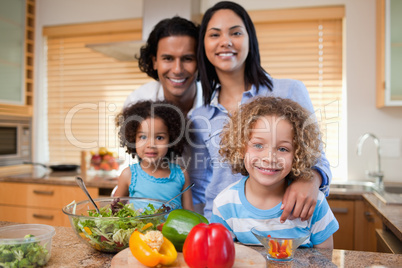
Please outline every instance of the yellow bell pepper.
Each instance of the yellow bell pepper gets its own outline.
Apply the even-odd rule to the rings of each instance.
[[[129,243],[129,247],[131,252],[136,259],[143,264],[150,267],[153,267],[159,264],[166,265],[170,265],[176,260],[177,256],[177,252],[173,244],[169,240],[165,238],[161,247],[159,251],[153,250],[141,237],[141,233],[138,231],[134,231],[130,237]]]
[[[87,227],[84,227],[85,232],[89,235],[92,235],[92,231]]]
[[[153,227],[153,223],[148,223],[142,227],[141,230],[143,231],[151,227],[152,225]]]

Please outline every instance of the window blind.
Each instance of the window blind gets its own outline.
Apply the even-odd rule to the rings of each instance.
[[[115,127],[115,117],[121,110],[126,97],[134,90],[143,84],[153,80],[139,70],[137,62],[121,62],[85,47],[88,44],[105,43],[123,41],[141,40],[141,31],[140,27],[128,29],[122,32],[127,26],[128,22],[121,22],[122,28],[118,24],[107,27],[107,23],[101,25],[97,24],[90,24],[76,25],[72,31],[70,26],[49,27],[44,31],[47,38],[47,65],[49,156],[51,162],[68,163],[80,163],[80,150],[97,150],[100,146],[118,150],[119,144]]]
[[[43,32],[47,36],[48,58],[48,123],[50,159],[53,162],[79,162],[80,150],[90,150],[102,146],[118,148],[118,143],[113,117],[121,110],[124,101],[131,91],[152,80],[138,70],[138,62],[120,62],[84,47],[87,44],[117,41],[140,40],[140,23],[130,28],[126,23],[117,27],[111,27],[106,21],[103,27],[96,27],[86,24],[61,27],[48,27]],[[342,130],[342,32],[344,11],[342,7],[252,11],[249,13],[255,24],[259,42],[262,65],[274,78],[289,78],[301,80],[307,87],[323,133],[327,156],[333,168],[339,167],[340,134]],[[101,28],[109,30],[104,33]]]
[[[342,95],[343,83],[342,54],[343,8],[337,7],[330,8],[319,8],[314,12],[309,12],[315,9],[301,10],[295,9],[281,15],[274,11],[264,16],[255,13],[253,18],[258,36],[262,65],[272,77],[297,79],[303,82],[308,90],[323,137],[326,155],[331,165],[334,177],[343,176],[342,165],[340,161],[342,133],[344,125],[342,121],[342,108],[343,104]],[[326,12],[331,9],[335,12]],[[313,17],[311,13],[319,17]]]

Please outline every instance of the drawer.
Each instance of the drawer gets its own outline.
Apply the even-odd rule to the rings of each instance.
[[[47,209],[31,208],[14,206],[10,206],[0,205],[0,221],[8,221],[20,223],[41,224],[45,224],[55,226],[70,226],[68,221],[68,217],[59,209]]]
[[[0,204],[5,205],[10,205],[25,206],[35,208],[49,208],[60,209],[75,200],[76,201],[86,200],[87,198],[81,189],[77,186],[46,185],[42,184],[12,183],[8,182],[2,182],[0,185]],[[98,188],[91,187],[87,189],[94,199],[98,197]]]

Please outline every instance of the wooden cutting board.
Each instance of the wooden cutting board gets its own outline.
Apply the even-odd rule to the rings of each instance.
[[[234,268],[253,267],[266,267],[266,260],[260,253],[253,249],[243,245],[235,244],[236,257],[235,258]],[[127,248],[120,252],[113,257],[111,264],[112,268],[124,268],[128,267],[139,268],[143,268],[147,267],[139,262],[132,254],[129,248]],[[183,253],[178,252],[178,256],[175,262],[171,265],[165,267],[178,268],[188,268],[188,267],[184,260]]]

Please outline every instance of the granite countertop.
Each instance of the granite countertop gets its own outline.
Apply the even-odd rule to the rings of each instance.
[[[402,254],[394,254],[339,250],[309,249],[297,249],[294,261],[282,264],[278,264],[271,261],[267,261],[267,267],[370,267],[378,266],[385,267],[396,267],[401,265],[402,261]],[[110,267],[112,259],[116,254],[102,253],[91,248],[79,240],[71,227],[55,227],[57,235],[53,236],[51,257],[46,267]],[[0,227],[16,224],[17,223],[5,222],[0,221]],[[251,247],[254,249],[264,255],[264,247]]]
[[[0,181],[8,182],[29,183],[47,184],[56,185],[77,186],[75,179],[76,176],[79,176],[83,178],[87,187],[92,187],[109,189],[113,189],[117,184],[117,173],[110,172],[100,173],[93,172],[89,171],[85,174],[81,174],[79,171],[61,172],[52,172],[48,170],[41,167],[33,167],[33,171],[31,173],[27,173],[18,175],[2,176],[0,177]]]

